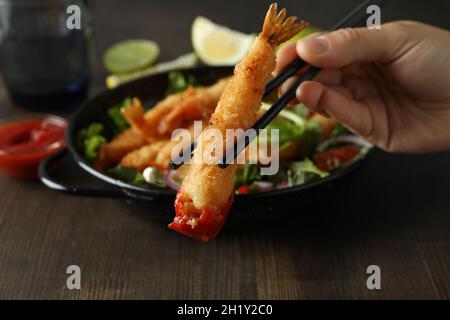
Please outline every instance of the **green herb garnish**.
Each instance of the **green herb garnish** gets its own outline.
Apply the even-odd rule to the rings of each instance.
[[[313,180],[317,178],[322,178],[327,177],[330,173],[320,170],[311,160],[307,159],[300,162],[294,162],[290,164],[287,173],[288,179],[288,183],[289,187],[300,185],[304,184]]]
[[[92,161],[96,160],[98,156],[98,152],[101,146],[102,145],[107,142],[107,140],[102,133],[103,133],[104,129],[104,125],[100,123],[92,123],[89,127],[82,129],[79,133],[77,137],[77,144],[80,149],[83,150],[85,156],[87,160]]]
[[[304,128],[299,126],[292,122],[287,120],[281,119],[276,119],[269,124],[266,129],[268,130],[268,140],[270,141],[271,134],[272,134],[271,130],[279,130],[279,141],[280,149],[282,149],[291,143],[292,141],[297,140],[301,137],[304,131]]]
[[[121,110],[131,105],[132,103],[132,98],[127,98],[119,105],[117,105],[109,109],[108,108],[107,115],[108,117],[111,121],[114,126],[114,130],[116,133],[120,133],[124,131],[130,127],[129,123],[127,121],[123,116]]]
[[[246,164],[240,169],[236,172],[235,183],[236,188],[237,188],[244,185],[249,185],[256,181],[261,181],[262,179],[261,175],[260,174],[260,166],[255,164]]]
[[[336,127],[332,133],[332,137],[334,138],[345,135],[349,135],[352,134],[351,131],[342,124],[340,123],[339,122],[336,126]]]
[[[119,165],[115,167],[108,170],[108,174],[127,183],[134,184],[132,185],[142,186],[147,185],[147,184],[143,176],[140,172],[133,168],[125,167],[121,165]]]
[[[195,86],[196,84],[195,78],[191,75],[185,76],[182,72],[174,71],[173,71],[168,74],[169,85],[168,83],[168,88],[166,91],[166,96],[177,93],[182,92],[189,88],[191,86]]]
[[[299,145],[298,158],[302,159],[309,156],[314,153],[315,149],[319,144],[321,140],[321,128],[320,124],[314,121],[309,121],[306,126],[305,131],[299,141]]]

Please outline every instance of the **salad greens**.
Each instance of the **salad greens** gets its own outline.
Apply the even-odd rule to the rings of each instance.
[[[293,107],[289,110],[283,110],[280,114],[267,128],[269,132],[267,140],[270,140],[270,130],[279,130],[279,134],[280,150],[282,151],[296,144],[297,148],[297,157],[298,161],[292,162],[282,167],[277,175],[270,177],[262,177],[260,174],[260,167],[257,165],[246,165],[237,171],[235,183],[237,189],[242,186],[249,186],[250,190],[265,191],[277,188],[290,187],[303,184],[319,178],[324,178],[330,174],[319,169],[308,157],[313,154],[321,139],[321,128],[320,124],[314,121],[308,120],[309,110],[302,103]],[[270,107],[269,104],[263,103],[262,109],[267,111]],[[337,135],[344,131],[340,127]]]
[[[115,178],[125,181],[134,185],[141,186],[143,186],[147,184],[142,173],[141,173],[135,169],[119,165],[115,167],[108,170],[108,174]]]
[[[262,177],[260,174],[260,167],[257,165],[246,165],[237,171],[235,182],[236,189],[242,186],[249,186],[252,191],[266,191],[278,188],[291,187],[304,184],[318,179],[327,177],[329,173],[319,169],[310,159],[307,158],[302,161],[293,162],[281,168],[277,175],[273,176]]]
[[[77,145],[80,150],[82,150],[87,160],[92,162],[96,160],[98,156],[98,152],[102,144],[106,144],[108,140],[106,137],[106,129],[104,124],[99,122],[93,122],[86,128],[80,130],[77,136]],[[132,98],[126,98],[122,103],[113,107],[108,109],[106,113],[108,119],[112,126],[113,134],[118,134],[126,130],[130,126],[121,113],[121,109],[132,104]]]
[[[301,103],[294,106],[293,106],[291,111],[299,116],[303,119],[307,119],[310,113],[310,110],[303,104]]]
[[[98,154],[98,150],[100,149],[101,145],[107,142],[107,140],[103,134],[104,132],[104,124],[96,122],[90,125],[86,128],[84,128],[78,133],[77,140],[77,144],[80,149],[83,150],[85,156],[89,161],[93,161],[97,158]]]
[[[291,110],[284,110],[280,113],[279,117],[272,122],[267,128],[270,136],[270,130],[277,129],[279,130],[280,151],[282,151],[290,147],[294,144],[298,144],[297,158],[302,159],[312,154],[319,143],[321,138],[321,129],[320,124],[314,121],[308,120],[309,110],[302,103],[291,108]],[[267,111],[271,106],[263,102],[262,109]]]
[[[261,176],[260,164],[246,164],[236,171],[235,186],[238,193],[243,193],[255,191],[268,191],[301,185],[322,178],[327,177],[329,173],[320,169],[316,157],[319,152],[317,147],[333,139],[342,139],[352,134],[345,126],[338,124],[327,141],[322,141],[322,128],[320,123],[311,119],[309,109],[302,103],[280,112],[279,116],[267,126],[268,132],[267,137],[260,136],[257,140],[266,139],[270,144],[271,130],[278,130],[281,159],[291,159],[291,161],[282,163],[279,172],[274,176]],[[121,110],[133,104],[132,98],[127,98],[121,103],[107,110],[103,123],[95,122],[80,131],[77,137],[78,148],[83,151],[86,159],[92,162],[97,159],[99,150],[102,144],[106,143],[111,132],[116,135],[131,127],[122,114]],[[143,174],[135,169],[119,165],[106,172],[111,176],[129,183],[139,186],[152,184],[162,188],[170,186],[170,172],[162,173],[154,168],[151,181],[146,181]],[[169,72],[169,84],[166,94],[168,95],[184,91],[191,86],[195,86],[196,82],[193,76],[186,76],[181,72]],[[354,161],[361,159],[369,149],[362,148],[359,156]],[[264,110],[269,110],[271,105],[264,102],[261,107]],[[178,181],[170,188],[174,188],[183,180],[181,175]],[[342,147],[345,143],[331,145],[335,148]]]
[[[186,76],[181,72],[175,71],[171,71],[168,75],[169,84],[166,92],[166,96],[184,91],[190,87],[191,86],[196,86],[196,82],[195,78],[191,75]]]
[[[298,162],[294,162],[290,164],[287,171],[288,181],[288,186],[290,187],[304,184],[311,181],[316,178],[323,178],[328,177],[329,173],[321,170],[309,159],[305,159],[304,161]]]
[[[309,121],[306,126],[305,131],[299,140],[298,139],[299,145],[298,153],[297,158],[302,159],[311,155],[319,144],[321,139],[321,129],[320,124],[314,121]]]
[[[259,165],[253,164],[248,164],[243,166],[243,168],[237,171],[235,179],[235,185],[237,189],[241,186],[246,185],[250,185],[254,182],[256,181],[260,181],[262,178],[260,174],[260,169]]]
[[[270,143],[271,130],[279,130],[279,140],[280,150],[282,150],[289,146],[294,140],[299,139],[302,135],[304,128],[299,126],[292,122],[281,119],[275,119],[272,123],[267,126],[268,134],[268,139]]]
[[[336,126],[336,127],[332,134],[332,138],[335,138],[340,136],[349,135],[351,134],[351,131],[342,124],[340,123],[339,122]]]
[[[307,126],[307,120],[298,114],[294,112],[283,110],[280,114],[280,116],[269,124],[266,129],[268,130],[267,141],[270,142],[271,132],[273,130],[279,130],[279,138],[280,150],[288,148],[293,142],[298,140],[303,134]],[[263,103],[261,107],[264,110],[269,110],[271,106],[267,103]],[[262,137],[258,139],[261,141]]]
[[[112,123],[114,126],[114,130],[116,133],[120,133],[124,131],[130,127],[129,123],[126,120],[123,116],[121,112],[122,108],[126,108],[132,104],[132,98],[126,98],[122,103],[115,106],[107,110],[107,114],[108,118],[112,121]]]

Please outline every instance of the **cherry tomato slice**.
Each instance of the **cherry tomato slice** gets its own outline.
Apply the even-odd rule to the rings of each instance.
[[[242,186],[237,189],[237,193],[240,194],[246,194],[250,193],[251,189],[250,191],[250,186],[246,185],[244,185]]]
[[[343,165],[347,164],[354,160],[360,153],[360,149],[355,146],[346,146],[342,147],[328,151],[314,155],[313,159],[316,166],[322,170],[327,171],[332,171],[338,168]]]

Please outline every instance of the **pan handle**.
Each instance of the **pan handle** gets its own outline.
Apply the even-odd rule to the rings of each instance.
[[[52,166],[56,165],[58,161],[68,155],[68,151],[66,148],[49,157],[41,162],[38,173],[40,181],[46,186],[51,189],[60,192],[73,196],[86,197],[116,198],[130,198],[130,195],[125,193],[121,189],[80,188],[81,187],[68,186],[62,183],[57,181],[49,175],[49,170]]]

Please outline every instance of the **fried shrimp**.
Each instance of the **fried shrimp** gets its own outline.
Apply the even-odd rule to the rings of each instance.
[[[168,97],[146,113],[142,105],[135,100],[132,105],[121,111],[125,118],[135,129],[140,131],[152,141],[170,138],[171,133],[178,128],[184,128],[190,125],[194,120],[200,120],[209,119],[214,111],[226,85],[230,79],[228,78],[221,80],[209,87],[188,88],[186,91]]]
[[[158,126],[158,132],[161,134],[167,134],[178,128],[182,128],[196,120],[209,120],[211,116],[214,112],[224,90],[230,79],[229,77],[224,79],[220,80],[212,86],[203,88],[195,88],[191,87],[182,94],[182,101],[165,116]],[[146,115],[146,122],[149,123],[149,117]]]
[[[169,140],[163,140],[151,143],[126,155],[121,161],[122,166],[134,168],[141,172],[145,170],[146,168],[151,167],[157,168],[158,170],[165,171],[169,169],[169,163],[173,152],[179,153],[183,148],[176,136]],[[195,126],[191,126],[190,131],[191,136],[195,136]],[[202,124],[205,125],[206,121]]]
[[[98,157],[95,163],[95,167],[100,170],[103,170],[111,167],[119,163],[122,158],[130,152],[147,144],[148,142],[147,138],[140,132],[130,128],[125,131],[116,137],[110,142],[101,146],[100,148]]]
[[[102,146],[99,151],[99,155],[95,165],[97,169],[103,170],[118,164],[126,155],[140,148],[145,146],[152,150],[148,144],[170,139],[173,130],[190,126],[194,120],[209,120],[216,107],[222,93],[230,78],[225,78],[208,87],[189,88],[183,92],[169,96],[147,112],[146,113],[140,100],[136,98],[132,99],[132,104],[122,110],[123,116],[132,127],[113,139],[112,141]],[[137,162],[144,163],[143,159],[139,157],[137,152],[132,159],[131,155],[127,160],[133,159],[133,163]],[[145,154],[143,149],[141,155]]]
[[[254,124],[260,107],[266,84],[271,78],[276,65],[275,47],[288,40],[297,34],[307,26],[306,22],[296,23],[296,17],[286,18],[286,10],[284,9],[277,13],[277,4],[272,4],[267,14],[261,34],[256,38],[247,55],[236,67],[232,78],[225,89],[210,122],[210,128],[218,129],[225,138],[227,129],[248,129]],[[234,179],[238,164],[233,164],[224,170],[215,165],[209,165],[203,162],[197,163],[196,159],[204,159],[211,156],[207,150],[216,150],[217,142],[208,137],[204,131],[197,142],[198,146],[194,154],[194,160],[182,185],[175,201],[176,217],[169,227],[174,230],[187,236],[206,241],[216,237],[224,224],[232,204],[234,192]]]
[[[172,149],[177,143],[169,140],[163,140],[147,145],[128,154],[122,159],[120,164],[125,167],[133,168],[141,172],[143,172],[146,168],[151,167],[157,168],[159,170],[167,170],[168,162],[170,161]]]

